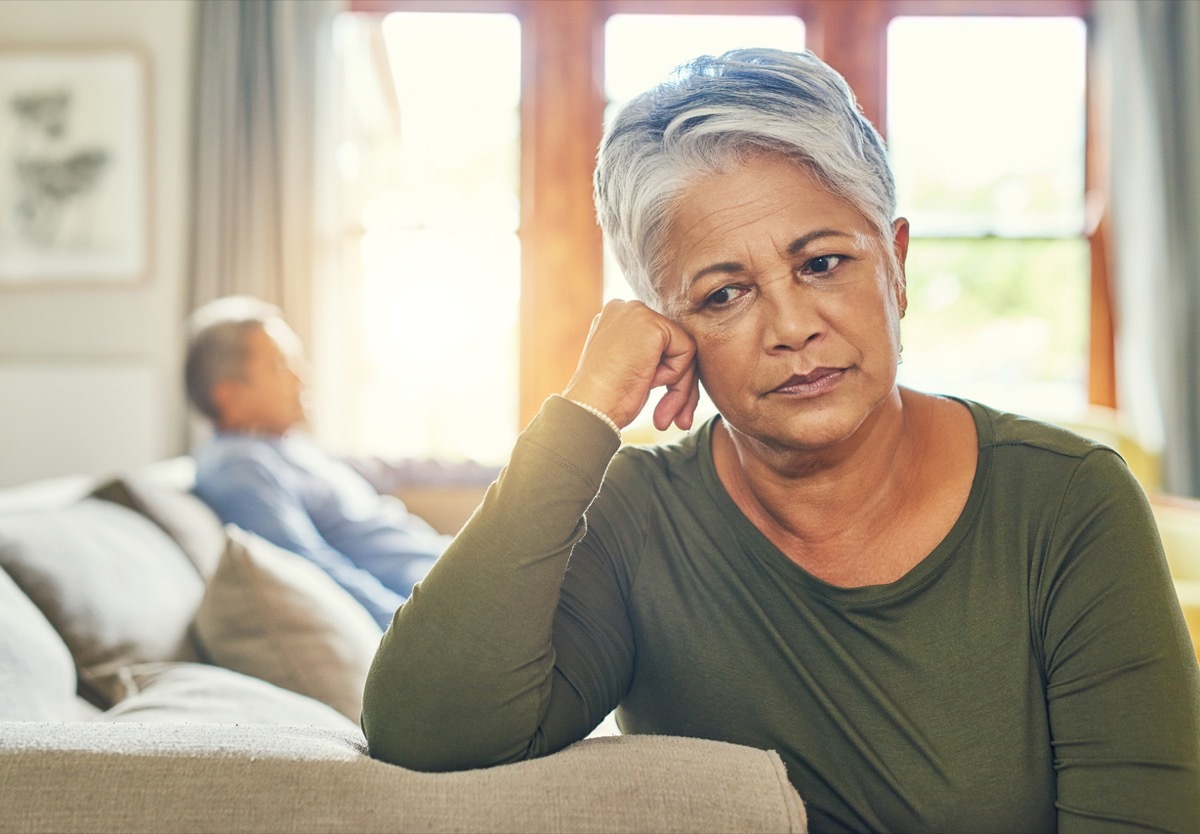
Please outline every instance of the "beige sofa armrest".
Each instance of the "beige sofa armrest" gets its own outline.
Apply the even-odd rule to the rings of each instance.
[[[313,728],[245,725],[0,722],[0,831],[33,834],[68,831],[243,832],[459,832],[482,831],[561,832],[805,832],[805,811],[776,754],[718,742],[657,736],[622,736],[586,740],[546,758],[488,769],[448,774],[422,774],[382,763],[365,756],[361,735]]]

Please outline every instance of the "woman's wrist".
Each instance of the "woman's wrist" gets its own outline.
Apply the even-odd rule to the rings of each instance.
[[[582,408],[605,422],[620,439],[621,434],[621,430],[613,419],[607,414],[601,410],[587,403],[563,394],[563,398]]]

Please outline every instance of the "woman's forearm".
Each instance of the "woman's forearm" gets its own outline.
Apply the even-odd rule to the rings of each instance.
[[[449,770],[485,766],[536,755],[544,743],[543,724],[554,700],[573,697],[570,686],[555,685],[552,625],[569,554],[585,531],[584,513],[598,492],[606,468],[620,442],[600,420],[562,398],[552,397],[517,442],[510,462],[467,525],[401,608],[384,636],[365,687],[363,724],[372,756],[419,770]]]

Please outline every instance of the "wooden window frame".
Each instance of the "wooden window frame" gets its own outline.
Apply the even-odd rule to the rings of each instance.
[[[886,79],[887,23],[904,15],[1003,16],[1067,16],[1089,20],[1090,0],[1040,0],[1036,3],[1007,0],[751,0],[345,0],[348,11],[381,14],[392,12],[458,12],[509,13],[518,17],[522,25],[521,199],[520,426],[526,425],[548,395],[562,390],[571,377],[593,318],[603,299],[603,248],[592,199],[592,174],[603,123],[603,34],[606,18],[618,13],[681,14],[792,15],[805,21],[807,47],[842,73],[856,94],[864,113],[883,133],[886,125]],[[1088,399],[1094,405],[1116,407],[1112,294],[1107,273],[1105,213],[1096,210],[1087,227],[1091,258]],[[1086,184],[1089,209],[1104,205],[1097,162],[1102,153],[1094,116],[1096,90],[1089,72],[1088,130]]]

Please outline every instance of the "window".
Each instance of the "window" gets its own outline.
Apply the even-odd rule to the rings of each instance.
[[[886,134],[896,170],[902,211],[913,223],[902,383],[981,398],[999,406],[1045,413],[1106,400],[1095,374],[1111,372],[1111,332],[1107,330],[1105,282],[1092,274],[1083,210],[1086,168],[1084,0],[1013,4],[997,0],[575,0],[566,3],[513,0],[350,0],[342,30],[358,32],[341,52],[347,107],[341,156],[346,200],[346,293],[358,293],[342,329],[362,351],[337,400],[347,411],[341,443],[363,453],[459,455],[503,461],[516,433],[572,373],[592,318],[605,299],[629,292],[601,244],[591,200],[591,172],[606,112],[693,54],[753,44],[812,48],[846,76],[867,116]]]
[[[1047,417],[1077,415],[1086,405],[1089,257],[1084,233],[1086,44],[1083,22],[1074,18],[900,17],[888,25],[887,133],[902,215],[910,219],[913,234],[908,265],[909,311],[902,328],[905,348],[900,380],[917,388],[972,397],[1003,408]]]
[[[338,51],[348,79],[340,151],[343,182],[345,289],[357,295],[354,332],[362,334],[356,377],[343,393],[350,447],[386,456],[434,456],[497,460],[505,458],[517,431],[518,313],[520,292],[519,189],[520,26],[514,15],[416,13],[375,18],[345,15],[338,23]],[[455,58],[470,54],[470,63]]]

